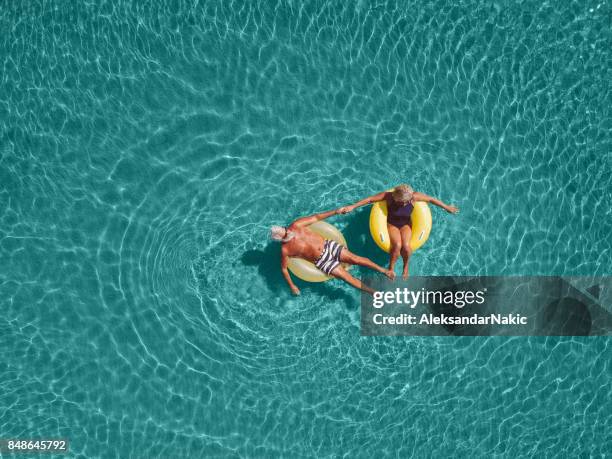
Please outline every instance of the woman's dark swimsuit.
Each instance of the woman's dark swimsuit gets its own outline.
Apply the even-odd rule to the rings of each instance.
[[[403,206],[396,203],[392,198],[387,200],[387,205],[388,211],[387,222],[395,227],[400,228],[406,225],[411,225],[411,214],[414,207],[412,203],[409,203]]]

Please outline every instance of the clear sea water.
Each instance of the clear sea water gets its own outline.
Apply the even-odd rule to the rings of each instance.
[[[611,346],[608,338],[368,338],[359,336],[359,294],[336,281],[318,285],[299,284],[303,295],[291,298],[278,268],[279,248],[267,241],[267,226],[342,205],[402,182],[461,207],[458,217],[434,209],[434,229],[428,243],[414,255],[410,271],[418,275],[612,274],[612,7],[608,0],[553,2],[486,2],[159,1],[4,1],[0,10],[0,352],[0,438],[68,437],[72,457],[442,457],[601,456],[612,451]],[[386,257],[367,235],[368,208],[331,221],[343,230],[351,249],[384,264]]]

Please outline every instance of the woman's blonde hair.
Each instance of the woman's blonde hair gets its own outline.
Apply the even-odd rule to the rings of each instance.
[[[395,187],[392,193],[393,200],[397,202],[402,202],[402,203],[411,201],[413,197],[414,191],[408,184],[402,184],[396,187]]]

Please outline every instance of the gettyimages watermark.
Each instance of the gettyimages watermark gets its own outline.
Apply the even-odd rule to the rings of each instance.
[[[362,281],[377,291],[374,295],[361,294],[361,334],[365,336],[543,336],[612,336],[612,277],[577,277],[531,276],[503,277],[480,276],[476,277],[413,277],[406,280],[390,281],[380,277],[366,277]]]

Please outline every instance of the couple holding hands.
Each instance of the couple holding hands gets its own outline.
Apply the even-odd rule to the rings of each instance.
[[[347,272],[340,263],[364,266],[384,274],[390,279],[395,279],[394,267],[401,254],[404,263],[402,277],[406,279],[409,273],[409,262],[411,254],[410,242],[412,234],[411,215],[415,203],[419,201],[433,204],[453,214],[459,212],[456,207],[448,205],[437,199],[420,192],[416,192],[408,185],[402,184],[387,192],[382,192],[341,208],[297,219],[287,227],[272,226],[270,232],[271,238],[282,243],[281,254],[281,270],[293,294],[300,294],[299,290],[293,282],[288,270],[288,257],[302,258],[311,262],[319,269],[329,276],[341,279],[355,287],[373,295],[375,291]],[[367,258],[352,253],[344,246],[333,240],[327,239],[308,229],[308,225],[335,215],[348,213],[359,207],[379,201],[386,201],[388,211],[387,222],[391,245],[390,258],[388,269],[383,268]]]

